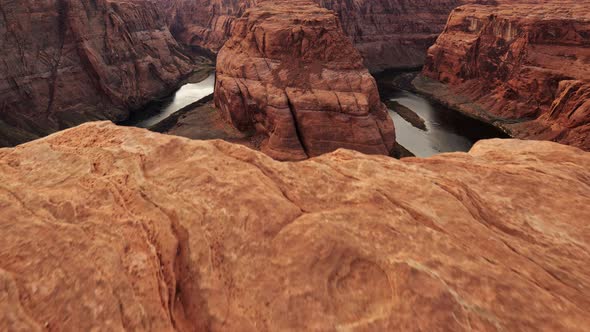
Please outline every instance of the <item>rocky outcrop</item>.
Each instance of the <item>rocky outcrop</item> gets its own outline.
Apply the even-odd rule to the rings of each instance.
[[[515,137],[552,140],[590,150],[590,47],[590,10],[587,2],[553,1],[533,4],[486,6],[466,6],[456,9],[452,14],[444,32],[429,51],[427,63],[422,74],[448,85],[442,87],[434,85],[428,88],[429,82],[423,79],[417,81],[418,87],[435,94],[441,99],[467,113],[493,123]],[[449,93],[440,93],[446,89]]]
[[[185,55],[166,27],[165,21],[152,1],[134,0],[130,1],[82,0],[37,1],[33,2],[0,0],[0,38],[2,45],[0,54],[0,146],[12,145],[90,120],[101,119],[124,120],[131,109],[138,108],[154,97],[170,92],[181,78],[192,70],[193,61]]]
[[[301,1],[294,3],[286,1],[264,1],[246,12],[235,24],[232,37],[218,54],[215,94],[215,103],[227,120],[240,130],[255,129],[266,137],[261,146],[262,151],[275,158],[282,160],[298,160],[343,148],[348,148],[371,154],[389,154],[395,143],[393,123],[380,99],[375,80],[363,65],[362,58],[342,31],[337,18],[331,11],[321,8],[309,1]]]
[[[197,141],[104,123],[89,123],[13,149],[0,149],[0,330],[139,330],[170,331],[208,330],[215,331],[258,330],[265,331],[350,329],[354,330],[551,331],[585,331],[590,324],[590,234],[587,223],[590,217],[590,154],[575,148],[548,142],[505,140],[480,141],[469,153],[444,154],[428,159],[409,158],[401,160],[343,150],[299,163],[281,163],[250,149],[220,141]]]
[[[343,28],[365,60],[365,64],[371,71],[378,71],[383,69],[417,67],[423,65],[428,47],[430,47],[443,29],[449,13],[457,6],[467,3],[482,3],[495,2],[491,0],[422,0],[418,1],[396,0],[365,0],[355,1],[333,0],[312,0],[321,6],[336,12],[340,19]],[[246,9],[255,5],[260,1],[252,0],[166,0],[166,11],[170,19],[171,30],[180,42],[190,46],[207,49],[216,53],[230,36],[231,29],[237,17],[241,16]]]

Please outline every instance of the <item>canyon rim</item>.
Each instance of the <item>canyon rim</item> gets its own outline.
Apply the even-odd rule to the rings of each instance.
[[[0,331],[589,331],[590,319],[590,1],[559,0],[80,0],[24,1],[0,0],[0,249]]]

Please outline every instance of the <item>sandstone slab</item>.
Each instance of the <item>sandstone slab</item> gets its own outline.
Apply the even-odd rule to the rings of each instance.
[[[219,141],[197,141],[153,133],[142,129],[118,127],[105,122],[86,124],[0,153],[0,330],[63,330],[242,331],[352,330],[547,331],[586,331],[590,323],[590,210],[590,153],[549,141],[492,140],[479,142],[469,153],[452,153],[426,159],[406,158],[401,161],[383,156],[370,156],[343,150],[298,163],[281,163],[246,147]]]

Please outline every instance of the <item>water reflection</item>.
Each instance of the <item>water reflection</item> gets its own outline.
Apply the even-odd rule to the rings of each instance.
[[[445,152],[468,151],[474,143],[481,139],[500,137],[508,137],[505,133],[492,126],[468,117],[413,93],[398,89],[391,88],[382,93],[383,100],[396,101],[400,104],[409,108],[425,120],[427,132],[416,128],[393,111],[389,111],[390,115],[395,123],[397,140],[402,145],[419,157],[426,157]]]
[[[163,120],[184,107],[201,99],[213,93],[215,81],[215,75],[213,72],[203,81],[196,83],[191,83],[183,85],[171,98],[163,103],[157,103],[147,107],[150,108],[158,108],[154,111],[147,110],[144,112],[139,112],[134,118],[129,120],[127,124],[133,126],[147,128],[152,126]]]

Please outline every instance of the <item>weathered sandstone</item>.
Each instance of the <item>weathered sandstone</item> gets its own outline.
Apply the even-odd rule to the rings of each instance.
[[[281,163],[250,149],[220,141],[197,141],[153,133],[141,129],[120,127],[104,122],[87,124],[11,149],[0,149],[0,330],[130,330],[293,331],[304,330],[409,331],[421,330],[478,331],[586,331],[590,323],[590,154],[575,148],[548,142],[508,140],[481,141],[468,153],[446,154],[426,159],[409,158],[401,160],[343,150],[298,163]]]
[[[265,1],[248,10],[235,24],[232,37],[220,51],[217,60],[215,103],[227,120],[240,130],[254,129],[267,136],[261,147],[262,151],[275,158],[283,160],[298,160],[343,148],[348,148],[371,154],[389,154],[394,145],[395,137],[393,123],[380,99],[375,80],[364,66],[362,58],[342,31],[337,18],[332,11],[324,9],[309,1],[290,2],[292,1]]]
[[[0,146],[12,145],[90,120],[101,119],[124,120],[131,110],[140,107],[152,98],[169,92],[181,78],[192,70],[193,61],[186,56],[170,33],[154,2],[139,0],[124,1],[98,0],[16,1],[0,0],[0,60]]]
[[[465,112],[493,123],[516,137],[557,141],[590,150],[590,1],[551,1],[532,4],[488,6],[471,5],[458,8],[452,13],[444,32],[429,51],[427,63],[423,72],[425,76],[447,84],[447,86],[436,85],[423,78],[416,80],[416,86]]]

